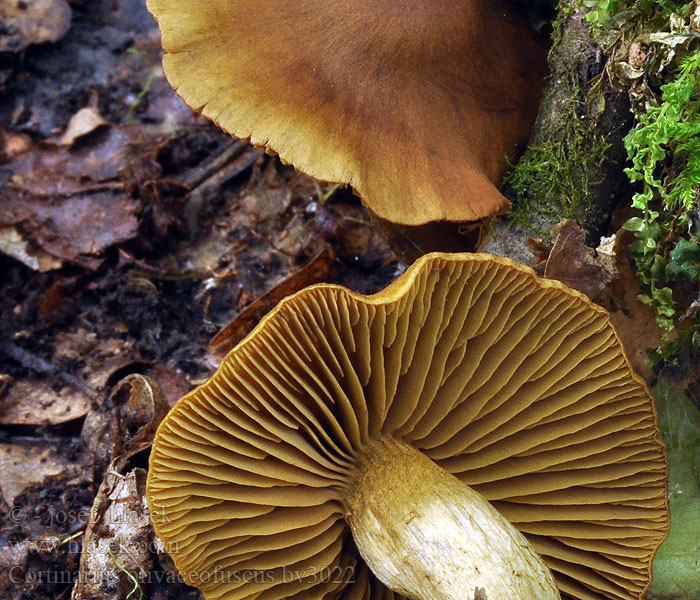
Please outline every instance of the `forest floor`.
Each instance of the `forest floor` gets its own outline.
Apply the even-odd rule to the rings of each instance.
[[[236,342],[228,337],[209,348],[214,335],[229,322],[243,336],[278,299],[319,280],[340,283],[365,294],[380,290],[404,268],[367,221],[359,201],[343,189],[334,194],[331,204],[324,201],[329,190],[258,150],[235,140],[189,110],[168,86],[160,67],[160,36],[142,0],[72,2],[65,18],[35,23],[31,31],[0,31],[0,490],[0,596],[4,598],[60,599],[69,597],[78,571],[82,534],[88,526],[90,511],[115,447],[113,439],[96,445],[94,431],[119,412],[118,400],[110,400],[110,390],[128,375],[152,376],[171,404],[213,372],[217,354]],[[106,578],[82,597],[122,597],[131,590],[131,579],[117,568],[116,581]],[[151,598],[186,597],[172,570],[156,584],[140,583]],[[129,461],[128,469],[147,466],[142,452]],[[238,315],[268,291],[273,291],[236,321]],[[128,567],[128,556],[117,561]]]

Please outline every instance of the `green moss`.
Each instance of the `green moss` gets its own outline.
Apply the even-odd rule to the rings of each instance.
[[[638,299],[653,308],[665,342],[668,332],[683,332],[679,339],[700,348],[700,313],[691,309],[698,301],[697,295],[688,297],[682,288],[700,281],[700,227],[697,222],[698,198],[700,194],[700,65],[700,51],[696,51],[685,58],[680,64],[675,78],[661,87],[662,95],[657,104],[649,106],[639,117],[638,125],[625,137],[625,144],[632,166],[624,170],[633,182],[642,182],[642,188],[632,198],[632,207],[640,210],[642,214],[628,220],[622,227],[633,232],[637,240],[628,248],[634,258],[639,279],[642,285]],[[659,350],[656,358],[668,358],[677,350],[672,345]],[[692,314],[695,318],[689,324],[687,317]]]
[[[540,141],[528,148],[512,171],[504,179],[502,191],[512,202],[512,219],[541,235],[548,236],[551,225],[566,217],[581,222],[588,222],[593,207],[591,189],[596,182],[592,180],[592,175],[603,163],[610,145],[606,138],[598,133],[593,122],[586,114],[584,103],[580,100],[581,92],[576,84],[569,82],[558,87],[556,101],[547,97],[542,106],[549,110],[556,106],[557,114],[555,118],[548,114],[545,128],[539,131],[538,137]]]
[[[586,16],[587,20],[594,26],[604,26],[617,14],[626,10],[634,10],[646,15],[650,15],[655,12],[664,18],[668,18],[673,12],[682,12],[692,3],[685,0],[581,0],[581,5],[590,9]]]

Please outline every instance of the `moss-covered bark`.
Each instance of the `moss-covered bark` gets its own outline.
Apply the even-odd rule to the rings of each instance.
[[[628,94],[611,86],[604,72],[606,57],[604,51],[591,36],[583,11],[576,0],[563,0],[554,25],[553,46],[550,55],[551,74],[529,148],[503,183],[503,191],[513,204],[511,215],[496,226],[483,249],[491,252],[508,255],[524,262],[532,262],[532,256],[525,244],[527,237],[547,238],[552,227],[565,218],[573,219],[586,231],[590,242],[596,242],[606,231],[612,211],[621,193],[629,185],[622,169],[626,156],[622,140],[631,125]]]

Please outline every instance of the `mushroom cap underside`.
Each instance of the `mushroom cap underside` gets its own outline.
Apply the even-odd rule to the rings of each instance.
[[[652,401],[643,381],[632,371],[607,314],[582,295],[509,260],[480,255],[432,254],[422,258],[383,292],[365,297],[335,285],[314,285],[286,299],[232,351],[209,381],[180,400],[159,428],[149,466],[148,495],[156,529],[186,580],[202,589],[207,599],[268,598],[390,598],[396,595],[378,582],[362,563],[343,518],[342,493],[359,451],[372,440],[389,435],[413,446],[481,494],[528,538],[553,572],[561,592],[572,599],[639,599],[650,582],[650,561],[667,532],[666,465]]]
[[[374,214],[395,224],[418,225],[438,220],[473,221],[504,213],[510,205],[496,187],[508,162],[527,141],[538,107],[547,71],[546,47],[506,0],[451,0],[439,3],[341,0],[265,0],[148,0],[148,7],[159,22],[165,54],[163,66],[170,83],[187,104],[235,136],[269,148],[303,172],[323,180],[351,184]]]

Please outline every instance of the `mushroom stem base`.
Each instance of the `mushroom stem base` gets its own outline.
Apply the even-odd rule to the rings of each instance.
[[[391,589],[415,600],[458,600],[487,599],[552,600],[560,598],[552,574],[524,537],[480,495],[414,448],[389,437],[375,442],[359,458],[354,479],[348,488],[344,499],[347,517],[360,553],[374,574]]]

